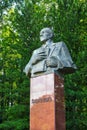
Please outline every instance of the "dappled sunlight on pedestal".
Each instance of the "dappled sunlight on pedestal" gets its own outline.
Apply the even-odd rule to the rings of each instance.
[[[31,82],[30,99],[30,130],[65,130],[65,113],[64,96],[64,91],[63,78],[53,73],[52,73],[50,74],[49,74],[33,78],[31,78]]]

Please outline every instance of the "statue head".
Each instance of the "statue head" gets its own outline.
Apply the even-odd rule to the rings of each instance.
[[[43,28],[40,32],[40,40],[41,42],[45,42],[50,39],[52,39],[53,35],[53,31],[49,28]]]

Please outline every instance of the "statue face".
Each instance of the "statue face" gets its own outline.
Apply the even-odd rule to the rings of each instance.
[[[44,42],[52,38],[53,36],[52,30],[49,28],[45,28],[41,30],[40,33],[40,41]]]

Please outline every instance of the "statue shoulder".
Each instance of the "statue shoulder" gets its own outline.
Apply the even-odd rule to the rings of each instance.
[[[62,41],[54,43],[53,44],[54,46],[59,47],[66,46],[64,42]]]
[[[41,47],[36,49],[33,51],[33,55],[34,54],[38,53],[41,49]]]

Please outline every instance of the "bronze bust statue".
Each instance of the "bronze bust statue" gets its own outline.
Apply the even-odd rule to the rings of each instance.
[[[69,74],[74,72],[77,68],[73,61],[72,60],[72,59],[69,52],[67,47],[66,46],[64,42],[61,42],[53,43],[52,39],[53,37],[53,31],[49,28],[43,28],[40,32],[40,41],[43,42],[43,45],[39,48],[35,50],[34,51],[30,60],[26,66],[25,65],[24,73],[25,71],[26,75],[30,75],[32,77],[37,76],[43,74],[51,73],[54,72],[64,74]]]

